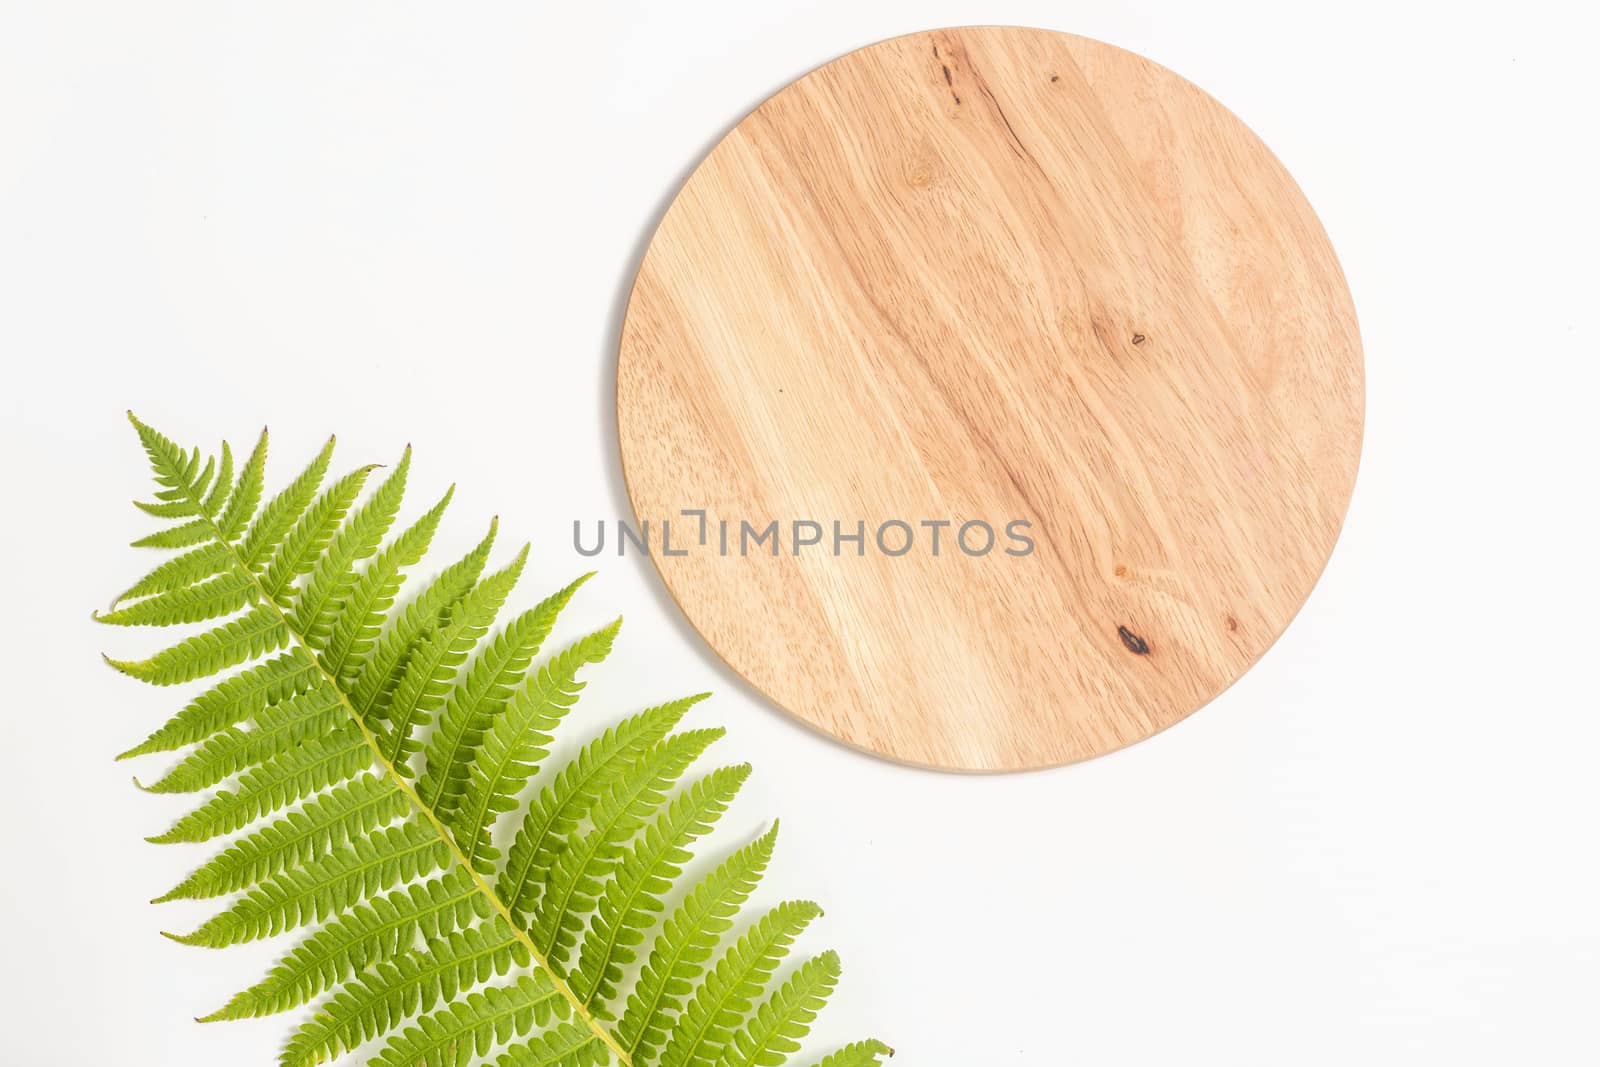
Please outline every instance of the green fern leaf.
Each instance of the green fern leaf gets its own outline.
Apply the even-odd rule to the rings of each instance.
[[[176,500],[159,500],[155,502],[135,502],[135,506],[152,516],[159,518],[180,518],[196,514],[196,506],[187,500],[180,499]],[[158,497],[171,495],[163,492]]]
[[[218,521],[220,540],[229,544],[238,538],[259,506],[264,487],[265,464],[268,447],[268,433],[264,427],[257,442],[240,473],[239,477],[229,496],[226,507]]]
[[[508,567],[482,580],[452,608],[449,615],[410,656],[387,711],[380,751],[389,762],[398,766],[409,756],[422,748],[413,735],[418,728],[426,725],[445,700],[456,671],[488,629],[515,584],[527,559],[526,545]]]
[[[135,428],[149,460],[155,480],[161,488],[156,497],[164,503],[184,506],[189,509],[181,514],[193,515],[199,512],[198,493],[191,492],[195,487],[195,479],[200,469],[200,454],[198,448],[189,453],[168,438],[141,422],[129,412],[128,417]],[[181,515],[164,515],[161,517],[181,517]]]
[[[772,994],[746,1023],[728,1042],[717,1067],[780,1067],[793,1052],[797,1051],[811,1024],[837,984],[840,968],[838,956],[830,950],[802,964],[788,982]]]
[[[401,888],[355,908],[325,926],[291,952],[261,982],[235,996],[226,1006],[200,1021],[249,1018],[274,1014],[303,1005],[356,972],[410,950],[417,936],[432,941],[491,915],[491,907],[466,871],[456,869],[438,879]]]
[[[157,752],[171,751],[207,738],[256,714],[266,707],[291,698],[308,690],[319,678],[315,665],[299,648],[229,677],[198,697],[143,742],[118,756],[122,759]]]
[[[661,896],[669,890],[691,856],[687,844],[711,831],[750,773],[750,765],[722,768],[690,785],[617,861],[617,875],[609,881],[590,922],[571,985],[585,1006],[612,999],[622,978],[622,966],[635,960],[634,947],[643,942],[644,934],[664,908]]]
[[[245,768],[264,762],[285,752],[307,739],[326,735],[337,725],[346,721],[337,693],[327,686],[317,686],[308,692],[297,694],[279,703],[267,705],[253,714],[253,729],[239,729],[229,726],[210,736],[166,775],[146,789],[155,793],[186,793],[208,788]]]
[[[353,723],[345,723],[336,734],[297,747],[244,774],[234,790],[222,790],[196,810],[178,820],[168,832],[147,839],[154,843],[199,842],[235,831],[265,815],[285,807],[333,783],[349,779],[372,764],[373,755]]]
[[[754,890],[771,858],[779,826],[775,823],[765,835],[735,853],[703,879],[684,900],[659,933],[617,1029],[623,1046],[639,1064],[649,1061],[666,1040],[671,1023],[682,1009],[685,993],[695,987],[720,938],[732,927],[739,908]]]
[[[472,666],[452,694],[425,754],[426,771],[419,784],[419,797],[441,817],[449,820],[466,790],[468,774],[481,747],[485,731],[506,706],[561,612],[580,586],[593,576],[591,571],[513,621],[474,660]]]
[[[487,987],[418,1020],[414,1025],[392,1038],[370,1063],[372,1067],[464,1067],[469,1061],[516,1037],[526,1036],[536,1027],[547,1027],[554,1018],[570,1016],[570,1003],[558,992],[546,974],[524,975],[511,985]],[[594,1036],[580,1027],[580,1034],[591,1041]]]
[[[879,1067],[883,1059],[893,1055],[893,1049],[878,1040],[867,1040],[846,1046],[815,1064],[814,1067]]]
[[[263,507],[250,525],[238,547],[238,555],[247,568],[255,569],[268,558],[311,503],[331,461],[336,439],[330,437],[322,450],[307,468],[286,488]]]
[[[321,1001],[282,1051],[284,1064],[317,1064],[380,1038],[378,1067],[460,1067],[505,1045],[498,1067],[644,1067],[657,1059],[670,1067],[773,1067],[795,1050],[837,977],[837,960],[819,955],[756,1007],[781,959],[818,909],[807,903],[781,905],[716,956],[772,855],[773,832],[728,857],[667,913],[694,841],[712,830],[749,772],[740,765],[678,785],[720,729],[673,730],[701,695],[649,709],[599,733],[562,764],[543,767],[584,685],[577,675],[610,654],[615,622],[537,663],[541,647],[586,576],[495,630],[495,621],[523,570],[527,548],[499,571],[488,571],[496,525],[475,549],[402,601],[406,572],[424,560],[451,494],[393,537],[410,468],[410,450],[377,488],[367,489],[371,465],[331,476],[332,438],[300,476],[265,503],[266,431],[238,470],[226,441],[213,457],[181,446],[129,415],[154,471],[156,494],[138,507],[169,525],[137,543],[176,554],[140,578],[99,620],[116,626],[214,625],[146,659],[108,661],[121,672],[160,686],[207,678],[209,686],[124,757],[190,748],[148,791],[205,795],[155,842],[199,842],[234,835],[160,900],[234,897],[179,942],[218,948],[307,927],[307,933],[266,975],[205,1020],[259,1017]],[[839,1050],[825,1067],[874,1065],[887,1049],[871,1041]],[[528,805],[506,856],[495,847],[498,818]],[[620,1023],[611,1013],[638,967]]]
[[[132,542],[132,547],[174,549],[190,547],[207,542],[211,536],[212,524],[208,518],[202,517],[186,523],[151,534]]]
[[[460,819],[456,820],[457,838],[470,862],[489,875],[496,870],[497,851],[488,842],[495,817],[516,807],[516,798],[546,753],[553,731],[576,701],[584,684],[575,679],[580,668],[603,661],[609,653],[621,619],[577,641],[546,664],[527,685],[513,696],[503,713],[495,718],[465,777],[467,781]]]
[[[514,915],[531,913],[542,888],[542,873],[550,868],[559,849],[603,791],[616,781],[628,765],[664,737],[693,705],[706,697],[705,693],[646,710],[607,731],[583,749],[534,800],[509,853],[508,862],[497,883],[496,896],[505,901]]]
[[[151,684],[163,686],[185,682],[216,673],[250,659],[286,647],[291,637],[280,615],[270,607],[262,606],[211,631],[197,635],[142,661],[107,661],[117,670]]]
[[[297,809],[237,840],[156,901],[213,897],[244,889],[280,871],[312,859],[408,812],[410,802],[392,782],[365,774],[351,782],[314,798]],[[395,831],[405,836],[388,842],[389,856],[406,863],[411,853],[437,849],[438,838],[413,822]]]
[[[557,967],[565,963],[576,943],[584,914],[593,908],[607,878],[613,873],[623,844],[664,801],[666,792],[691,764],[724,730],[716,728],[691,731],[666,739],[627,768],[610,790],[602,795],[588,816],[594,828],[562,849],[547,876],[545,890],[536,906],[530,933],[536,946]]]
[[[126,607],[95,617],[102,623],[126,626],[161,626],[208,621],[228,615],[250,603],[255,593],[254,584],[239,575],[223,574],[205,583],[176,589],[142,599]]]
[[[511,1049],[497,1061],[497,1067],[598,1067],[609,1062],[609,1056],[606,1046],[596,1039],[593,1033],[577,1023],[556,1027],[535,1041]]]
[[[210,489],[202,500],[200,508],[201,514],[215,520],[231,492],[234,469],[234,460],[229,443],[225,440],[221,442],[217,473]]]
[[[796,937],[822,910],[812,902],[801,901],[783,903],[766,914],[722,956],[703,981],[678,1022],[660,1058],[661,1067],[711,1067],[789,949]]]
[[[190,934],[173,936],[173,941],[210,947],[220,947],[260,939],[346,911],[356,902],[411,879],[441,869],[451,862],[450,852],[436,836],[429,840],[413,825],[388,828],[369,837],[356,837],[350,844],[300,867],[291,867],[273,876]]]
[[[233,556],[228,546],[213,542],[162,563],[114,599],[113,607],[129,600],[187,587],[203,579],[227,573],[232,566]]]
[[[300,518],[281,545],[263,574],[261,584],[268,596],[278,600],[295,579],[311,570],[323,556],[324,551],[376,465],[369,465],[351,472],[322,494]]]
[[[399,618],[376,639],[402,580],[401,568],[419,560],[451,495],[447,493],[431,512],[393,543],[368,570],[341,616],[327,654],[326,665],[350,691],[353,712],[364,721],[388,719],[388,707],[412,655],[431,636],[433,628],[443,622],[455,605],[475,586],[484,569],[496,537],[497,523],[492,522],[486,535],[476,548],[443,572],[399,612]]]
[[[292,1037],[280,1061],[286,1066],[316,1064],[390,1029],[406,1018],[495,977],[503,976],[514,966],[527,967],[532,957],[509,925],[497,917],[482,925],[462,930],[430,943],[425,952],[397,956],[354,978]]]
[[[411,455],[409,447],[394,471],[381,485],[368,503],[340,529],[326,552],[314,566],[313,574],[294,606],[290,621],[297,631],[304,634],[312,647],[325,652],[334,622],[357,583],[355,564],[373,555],[398,514],[409,472]],[[420,549],[413,554],[420,558],[439,516],[435,515],[425,526]]]

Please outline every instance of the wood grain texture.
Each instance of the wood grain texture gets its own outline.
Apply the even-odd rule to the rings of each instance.
[[[1332,550],[1354,482],[1363,424],[1363,378],[1356,316],[1334,253],[1312,210],[1284,168],[1237,118],[1190,83],[1137,54],[1050,31],[984,27],[927,32],[885,41],[830,62],[771,97],[712,149],[668,210],[641,264],[621,337],[617,402],[625,481],[639,520],[705,507],[713,520],[815,519],[830,529],[823,549],[721,556],[712,546],[654,560],[690,621],[729,664],[786,710],[853,745],[911,764],[985,772],[1055,765],[1105,753],[1158,732],[1211,700],[1267,650],[1305,600]],[[949,546],[888,557],[871,545],[872,529],[891,520],[1032,521],[1033,554],[968,557]],[[867,522],[867,553],[831,554],[832,520]]]

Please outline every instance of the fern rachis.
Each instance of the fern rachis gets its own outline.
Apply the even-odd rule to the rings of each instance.
[[[372,1064],[460,1064],[504,1045],[498,1067],[776,1065],[793,1053],[839,977],[833,953],[813,957],[768,991],[791,942],[817,910],[805,902],[777,906],[716,956],[769,859],[776,829],[731,854],[673,904],[694,841],[710,832],[745,780],[749,766],[723,767],[680,785],[720,729],[673,730],[699,696],[651,708],[601,733],[558,770],[542,766],[584,684],[579,675],[609,655],[620,619],[538,663],[540,647],[586,575],[494,631],[528,551],[485,576],[496,532],[401,604],[406,570],[423,560],[451,494],[385,544],[405,492],[410,453],[361,501],[377,467],[361,467],[323,487],[334,454],[332,438],[303,473],[265,504],[266,431],[239,469],[226,442],[212,459],[182,448],[129,414],[158,481],[155,500],[138,506],[168,525],[135,544],[178,553],[134,584],[100,620],[121,626],[216,625],[140,661],[109,660],[119,671],[160,686],[225,675],[125,756],[190,749],[151,791],[213,794],[155,841],[203,841],[235,834],[219,853],[159,900],[239,895],[222,911],[177,941],[214,947],[315,927],[263,980],[205,1019],[267,1016],[323,998],[283,1051],[284,1065],[317,1064],[384,1037]],[[872,1040],[844,1048],[823,1062],[829,1067],[878,1065],[888,1048]],[[504,857],[493,843],[504,816],[526,811]]]

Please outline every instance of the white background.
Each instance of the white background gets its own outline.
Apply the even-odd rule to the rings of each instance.
[[[490,515],[535,546],[526,602],[588,566],[572,552],[570,521],[624,515],[611,409],[618,316],[644,241],[686,171],[731,123],[785,81],[842,52],[903,31],[988,20],[1068,29],[1137,50],[1197,81],[1243,117],[1279,153],[1319,211],[1350,277],[1367,349],[1368,419],[1362,470],[1343,539],[1308,607],[1262,663],[1209,708],[1155,739],[1086,765],[1016,777],[958,777],[898,768],[849,751],[795,724],[732,676],[689,632],[644,559],[609,560],[572,610],[567,634],[625,611],[624,639],[579,706],[594,724],[659,698],[714,687],[696,721],[728,724],[722,755],[758,768],[721,840],[785,819],[770,894],[815,895],[829,910],[806,944],[840,948],[847,975],[812,1048],[875,1032],[917,1067],[1110,1065],[1589,1064],[1600,1062],[1600,813],[1596,497],[1596,159],[1594,30],[1552,4],[1257,3],[804,2],[232,5],[212,3],[0,3],[0,289],[5,683],[0,1063],[178,1066],[269,1062],[287,1031],[283,1019],[200,1027],[188,1021],[255,978],[280,944],[210,954],[157,936],[194,925],[203,909],[146,905],[204,854],[144,844],[183,804],[138,793],[127,777],[160,773],[109,759],[176,709],[179,693],[146,689],[101,667],[96,654],[148,652],[155,635],[96,627],[88,614],[149,564],[124,544],[149,528],[126,502],[147,487],[125,407],[185,441],[241,443],[270,422],[280,479],[336,429],[347,466],[416,448],[415,497],[460,482],[440,552],[467,545]]]

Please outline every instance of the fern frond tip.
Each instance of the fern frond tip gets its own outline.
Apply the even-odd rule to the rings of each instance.
[[[841,1048],[818,1063],[813,1067],[878,1067],[883,1057],[894,1057],[895,1049],[876,1039],[866,1039]]]
[[[234,995],[221,1007],[202,1016],[196,1017],[195,1021],[202,1024],[223,1021],[234,1021],[260,1017],[273,1013],[263,1010],[263,1003],[250,992],[246,991]]]
[[[250,1017],[246,1015],[236,1014],[233,1010],[232,1002],[230,1004],[202,1016],[198,1016],[194,1018],[195,1023],[206,1024],[223,1021],[230,1021]]]
[[[157,750],[152,744],[149,738],[117,754],[114,758],[114,763],[129,759],[149,754]],[[135,776],[134,782],[138,785],[138,780]]]
[[[159,834],[145,837],[145,842],[155,844],[194,843],[204,839],[197,838],[182,829],[180,824]]]

